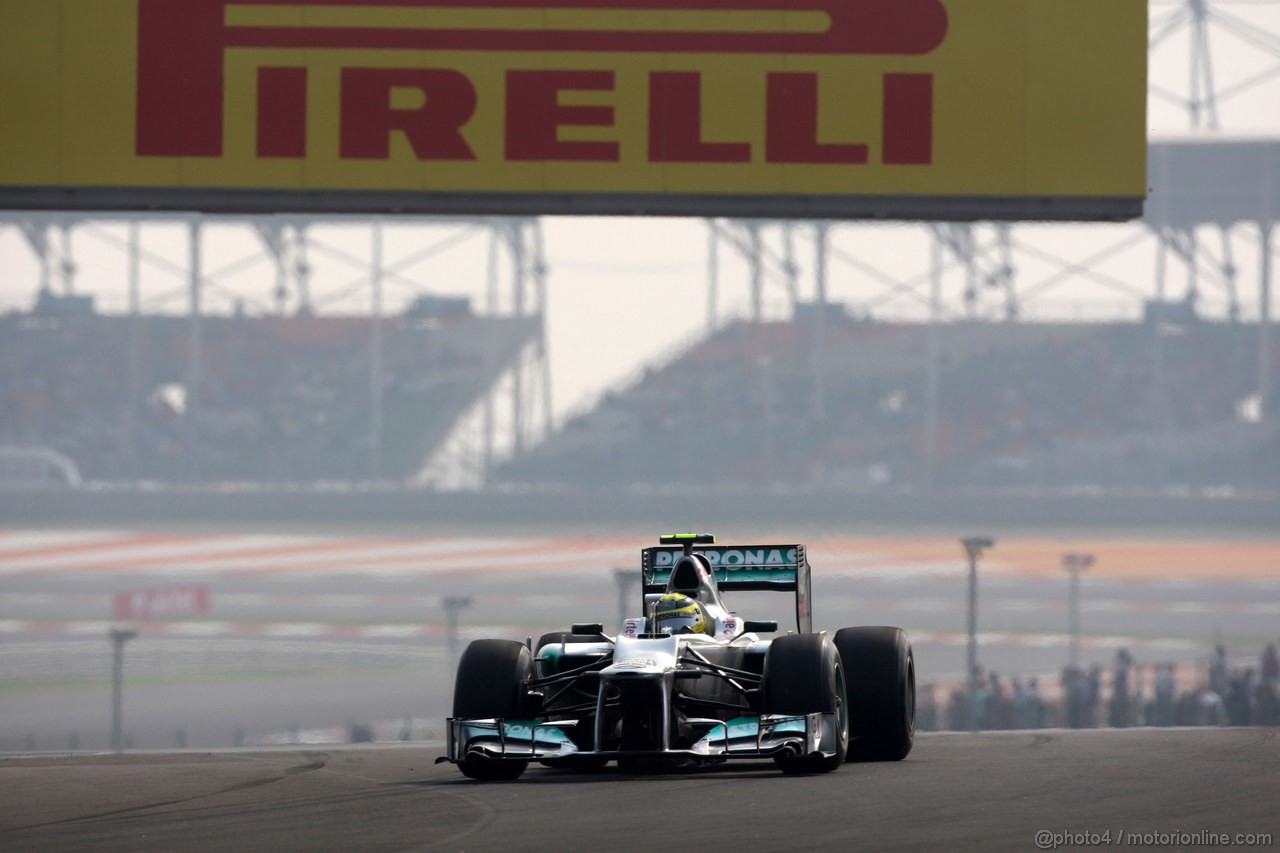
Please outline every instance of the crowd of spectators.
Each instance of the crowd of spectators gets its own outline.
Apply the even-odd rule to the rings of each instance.
[[[1266,455],[1280,446],[1280,431],[1252,427],[1247,410],[1256,380],[1257,331],[1243,325],[1197,321],[1156,331],[1146,324],[948,323],[938,328],[940,357],[934,483],[973,485],[1165,485],[1170,482],[1220,484],[1220,477],[1280,486],[1280,466]],[[510,480],[604,486],[686,483],[755,484],[780,481],[861,487],[921,484],[926,443],[929,331],[924,325],[849,319],[825,324],[821,348],[812,321],[732,323],[568,422],[560,434],[509,465],[502,474]],[[1163,382],[1156,383],[1155,336],[1159,335]]]
[[[211,316],[200,319],[198,371],[192,372],[192,325],[186,317],[31,313],[0,316],[0,446],[47,448],[71,458],[85,479],[299,481],[367,478],[371,472],[371,323],[368,317],[314,316],[281,317]],[[466,407],[486,391],[536,333],[536,320],[482,319],[455,311],[441,317],[387,317],[382,326],[382,476],[411,477]]]
[[[1162,662],[1140,668],[1126,649],[1119,649],[1109,673],[1102,665],[1064,667],[1053,690],[1045,692],[1038,677],[1004,679],[996,672],[975,672],[972,685],[955,685],[947,689],[931,683],[920,688],[917,706],[917,726],[922,730],[998,730],[1054,727],[1079,728],[1147,726],[1280,725],[1280,660],[1275,643],[1263,650],[1257,667],[1229,667],[1225,649],[1219,644],[1207,666],[1182,672],[1174,662]]]

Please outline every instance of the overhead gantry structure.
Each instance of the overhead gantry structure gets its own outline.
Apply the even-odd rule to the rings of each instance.
[[[488,241],[486,283],[479,314],[486,317],[537,318],[539,330],[526,350],[510,365],[487,363],[486,372],[499,377],[441,447],[424,461],[415,481],[431,485],[481,482],[493,463],[540,441],[551,429],[552,403],[545,320],[548,272],[541,219],[526,217],[355,217],[290,215],[237,218],[161,213],[0,213],[0,224],[15,226],[38,261],[36,291],[74,297],[89,242],[115,250],[126,269],[126,314],[136,320],[157,311],[176,309],[187,317],[186,389],[199,389],[205,372],[204,321],[218,301],[221,313],[237,313],[250,306],[256,316],[305,316],[332,311],[335,304],[354,305],[369,318],[368,478],[389,478],[382,459],[385,402],[384,325],[389,316],[387,292],[390,287],[422,294],[449,290],[430,278],[429,262],[452,248],[477,239]],[[242,275],[273,280],[267,300],[238,290],[229,283]],[[342,270],[343,282],[321,294],[314,289],[313,276],[318,263]],[[254,234],[256,241],[232,241],[209,235],[215,227],[231,225]],[[393,230],[410,233],[414,247],[393,252],[387,236]],[[158,292],[143,290],[144,271],[150,281],[158,274],[173,282]],[[180,229],[186,257],[175,260],[170,253]],[[198,446],[194,417],[189,417],[188,447]],[[193,481],[202,478],[196,453],[187,471]],[[197,393],[186,396],[187,411],[194,415],[200,405]],[[485,346],[486,359],[498,359],[491,346]]]

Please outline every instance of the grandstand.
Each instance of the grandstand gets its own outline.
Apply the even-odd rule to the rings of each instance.
[[[412,477],[441,443],[464,410],[484,395],[539,332],[540,317],[492,318],[474,316],[465,300],[421,299],[400,316],[382,320],[378,353],[383,381],[379,419],[371,421],[371,320],[355,316],[203,316],[196,336],[189,317],[100,315],[82,300],[72,303],[45,294],[33,311],[0,316],[0,446],[49,450],[69,459],[86,480],[280,482]],[[192,347],[198,348],[200,369],[192,374]],[[187,387],[197,375],[196,394]],[[378,454],[370,457],[376,433]]]
[[[1262,425],[1251,369],[1257,356],[1256,325],[1163,317],[1143,323],[1023,323],[959,322],[939,325],[936,413],[929,412],[929,326],[851,318],[823,323],[824,345],[819,347],[813,312],[799,312],[792,322],[733,322],[568,422],[549,441],[500,468],[499,478],[511,482],[596,487],[728,486],[743,489],[854,489],[927,486],[1158,487],[1185,485],[1275,489],[1280,483],[1280,445],[1275,427]]]

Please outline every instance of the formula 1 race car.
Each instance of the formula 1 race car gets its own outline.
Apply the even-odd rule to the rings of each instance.
[[[445,757],[471,779],[514,780],[535,760],[547,766],[601,767],[611,761],[633,769],[707,766],[733,759],[772,759],[785,774],[835,771],[845,760],[901,760],[911,751],[914,733],[915,690],[913,652],[904,631],[893,627],[852,627],[828,634],[811,632],[810,567],[802,545],[715,546],[713,535],[679,534],[660,537],[661,546],[642,549],[643,616],[626,618],[617,637],[606,636],[600,623],[574,624],[570,631],[545,634],[535,643],[493,639],[472,641],[459,661]],[[778,632],[778,622],[745,620],[727,607],[721,594],[741,590],[794,592],[797,631],[763,640],[758,634]]]

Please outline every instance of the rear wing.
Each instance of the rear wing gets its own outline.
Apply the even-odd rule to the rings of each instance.
[[[812,633],[810,567],[803,545],[711,545],[697,544],[691,552],[704,556],[712,568],[717,586],[722,592],[745,591],[795,592],[797,627],[800,633]],[[675,561],[684,553],[683,546],[662,546],[642,548],[642,590],[644,594],[664,593]]]

